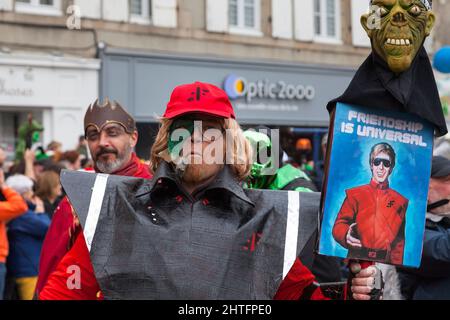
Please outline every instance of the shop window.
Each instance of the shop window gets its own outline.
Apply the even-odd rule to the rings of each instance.
[[[332,43],[341,44],[340,37],[340,1],[336,0],[314,0],[314,42]]]
[[[229,12],[229,29],[230,33],[234,33],[246,35],[262,36],[260,29],[260,0],[229,0],[228,4]]]
[[[58,16],[62,15],[61,6],[61,0],[15,0],[15,6],[16,12],[32,14],[47,15]]]
[[[143,24],[149,24],[151,23],[152,15],[152,1],[150,0],[131,0],[130,3],[130,22],[132,23]]]

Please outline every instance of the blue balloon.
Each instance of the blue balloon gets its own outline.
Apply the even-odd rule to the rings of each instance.
[[[442,73],[450,73],[450,46],[445,46],[437,51],[434,57],[434,60],[433,65],[435,69]]]

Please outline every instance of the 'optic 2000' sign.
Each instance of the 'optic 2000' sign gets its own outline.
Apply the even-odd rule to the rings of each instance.
[[[271,82],[268,80],[260,80],[253,82],[248,81],[244,78],[234,75],[228,75],[224,82],[224,88],[230,99],[236,99],[244,97],[246,98],[247,102],[251,102],[253,98],[286,100],[312,100],[315,96],[315,88],[312,86],[297,85],[289,84],[283,81]]]

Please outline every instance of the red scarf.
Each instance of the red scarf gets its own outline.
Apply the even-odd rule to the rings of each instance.
[[[143,163],[141,163],[139,159],[136,155],[135,153],[132,153],[131,159],[127,165],[119,170],[113,173],[113,175],[127,176],[134,177],[144,178],[148,179],[152,178],[152,174],[151,176],[148,166]]]

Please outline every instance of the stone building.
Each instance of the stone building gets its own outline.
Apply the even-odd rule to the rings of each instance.
[[[54,139],[62,141],[66,149],[75,147],[79,135],[83,133],[82,118],[87,105],[98,96],[115,99],[122,103],[138,121],[141,134],[138,150],[143,157],[148,153],[148,146],[157,127],[155,118],[161,114],[172,90],[177,84],[196,81],[208,81],[223,87],[232,98],[240,122],[245,125],[265,124],[285,128],[297,138],[304,137],[312,141],[315,160],[320,156],[320,140],[328,125],[328,115],[325,109],[326,102],[344,91],[356,69],[369,54],[369,41],[359,22],[360,15],[368,10],[368,1],[364,0],[17,0],[0,0],[0,142],[14,144],[16,126],[31,112],[45,124],[44,144]],[[433,35],[437,44],[448,43],[448,33],[441,22]],[[449,10],[445,0],[435,1],[437,15]]]

